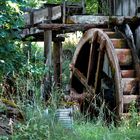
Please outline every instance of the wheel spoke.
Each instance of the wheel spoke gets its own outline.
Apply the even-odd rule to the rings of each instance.
[[[93,47],[94,40],[96,39],[97,35],[97,33],[95,33],[94,37],[92,39],[90,49],[89,60],[88,65],[87,76],[87,80],[89,83],[89,78],[91,74],[92,70],[94,66],[93,67],[94,63],[94,59],[95,47]]]
[[[99,50],[100,48],[98,58],[97,69],[96,73],[94,86],[95,90],[95,93],[97,93],[97,91],[101,84],[101,73],[103,68],[104,56],[105,51],[104,53],[105,40],[103,40],[100,45]]]
[[[95,93],[94,89],[89,86],[86,78],[78,69],[73,66],[71,66],[71,71],[72,69],[73,74],[83,85],[90,94],[95,95]]]

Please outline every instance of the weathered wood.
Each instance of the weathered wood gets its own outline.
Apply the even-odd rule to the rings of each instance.
[[[43,8],[41,9],[35,10],[30,13],[25,14],[24,17],[26,25],[27,26],[28,26],[44,22],[44,21],[48,21],[49,11],[49,7],[45,7],[47,8]],[[62,15],[61,10],[61,6],[54,6],[56,7],[51,7],[52,11],[52,20],[55,20],[61,18]],[[31,17],[32,15],[32,19]]]
[[[79,70],[72,65],[71,64],[70,68],[76,78],[78,78],[78,79],[83,85],[86,89],[87,91],[88,92],[93,95],[95,95],[95,91],[94,88],[89,86],[86,78]]]
[[[93,56],[95,55],[93,55],[95,51],[94,52],[95,48],[94,46],[93,48],[93,41],[92,39],[90,49],[89,60],[88,65],[87,76],[87,80],[89,84],[89,78],[92,70],[93,64],[92,66],[93,60]]]
[[[51,44],[52,46],[51,42],[52,44],[52,31],[50,30],[45,30],[44,33],[44,50],[45,64],[47,64],[50,68],[52,64],[52,49]],[[52,15],[52,9],[50,6],[48,9],[48,22],[51,23]]]
[[[90,24],[94,24],[100,26],[98,25],[113,24],[120,25],[125,22],[126,23],[130,23],[128,22],[132,23],[132,24],[137,22],[137,20],[138,22],[140,18],[139,17],[134,15],[135,16],[101,16],[85,15],[75,15],[73,16],[69,16],[67,19],[66,23],[70,24],[72,23],[79,24],[83,24],[85,23]]]
[[[119,62],[120,66],[131,66],[133,61],[132,57],[132,53],[130,49],[115,49],[115,51],[117,55]]]
[[[135,101],[140,101],[140,95],[123,95],[123,102],[124,104],[128,104],[134,101],[137,102]]]
[[[131,78],[135,77],[135,71],[133,70],[121,70],[121,74],[122,78]]]
[[[138,87],[138,82],[136,78],[123,78],[122,81],[122,86],[124,95],[130,95],[136,93],[137,85]]]
[[[129,12],[130,8],[130,0],[124,0],[126,1],[122,0],[122,8],[123,6],[122,11],[122,15],[127,16],[131,15],[130,14],[130,10]]]
[[[104,53],[105,40],[102,40],[101,45],[100,43],[99,52],[98,58],[97,62],[98,60],[96,73],[95,80],[95,84],[94,85],[95,89],[95,93],[99,93],[97,92],[100,91],[99,87],[101,87],[101,73],[103,68],[104,60],[104,55],[105,51]]]
[[[66,101],[75,101],[80,103],[84,101],[86,99],[92,99],[92,95],[87,92],[84,92],[80,94],[75,91],[75,90],[71,88],[70,91],[70,95],[67,95],[64,97]]]
[[[42,24],[38,25],[39,30],[40,29],[53,30],[57,31],[60,30],[65,30],[70,32],[74,31],[72,32],[77,31],[83,31],[87,30],[91,28],[100,27],[100,25],[96,24]],[[107,24],[104,24],[102,25],[107,27]]]
[[[65,24],[66,18],[66,1],[64,0],[63,3],[63,19],[62,19],[64,24]]]
[[[53,54],[54,68],[54,79],[56,86],[60,87],[62,83],[62,42],[56,39],[57,40],[53,42]]]
[[[86,6],[85,1],[86,0],[81,0],[81,4],[83,9],[82,12],[82,14],[85,14],[86,13],[86,9],[85,4]]]
[[[95,49],[97,48],[93,47],[93,43],[95,40],[97,36],[97,32],[95,32],[91,41],[90,51],[89,58],[88,66],[87,75],[87,80],[89,84],[90,77],[92,72],[92,70],[94,66],[93,62],[94,64],[94,59]]]
[[[111,39],[112,43],[113,43],[114,47],[119,49],[126,48],[127,47],[127,43],[126,43],[125,39],[118,39],[114,38],[116,39]]]
[[[114,4],[115,2],[115,9],[114,7],[115,11],[115,15],[122,16],[122,15],[125,16],[135,16],[137,11],[136,7],[137,8],[136,6],[137,2],[136,0],[115,0]]]
[[[140,7],[140,2],[139,2],[135,5],[137,5],[137,16],[140,16],[140,9],[139,11]]]
[[[106,27],[108,27],[109,23],[111,25],[120,25],[124,23],[130,23],[133,27],[137,24],[135,23],[139,23],[140,19],[139,17],[122,17],[124,16],[119,17],[111,16],[113,17],[105,16],[87,16],[89,15],[82,16],[78,15],[80,16],[72,16],[67,18],[67,23],[73,23],[71,24],[41,24],[36,27],[35,27],[24,29],[22,33],[21,34],[23,38],[26,36],[43,33],[43,31],[44,29],[49,30],[54,30],[60,32],[61,34],[64,29],[67,32],[83,31],[87,30],[91,28]]]
[[[52,40],[52,31],[51,30],[47,31],[45,29],[44,34],[44,51],[45,63],[47,66],[51,66],[52,64],[52,50],[51,46]]]

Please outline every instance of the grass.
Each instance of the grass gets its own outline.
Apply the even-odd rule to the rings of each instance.
[[[25,117],[25,121],[23,122],[15,122],[11,125],[11,129],[14,128],[13,131],[12,135],[8,136],[0,136],[0,140],[9,140],[7,139],[14,140],[139,140],[140,138],[140,118],[136,113],[135,109],[133,105],[130,109],[131,115],[132,113],[132,118],[128,119],[124,119],[116,126],[112,121],[112,124],[106,125],[104,121],[102,121],[102,117],[97,118],[91,121],[86,119],[83,115],[78,112],[74,112],[74,124],[72,129],[67,129],[62,126],[56,119],[55,114],[56,110],[59,105],[61,99],[59,95],[63,94],[63,90],[59,91],[54,89],[54,87],[52,87],[52,95],[48,108],[49,112],[48,116],[45,112],[46,106],[40,99],[40,92],[39,85],[36,84],[35,80],[37,80],[36,76],[34,76],[33,74],[37,75],[35,70],[34,73],[30,73],[30,77],[22,77],[18,76],[17,81],[17,91],[20,95],[18,97],[22,95],[23,96],[23,100],[21,102],[20,98],[16,98],[16,102],[18,106],[23,113]],[[64,85],[68,84],[69,77],[69,73],[68,66],[70,62],[70,60],[68,59],[64,61],[63,66],[63,79]],[[26,99],[27,89],[27,85],[29,81],[30,87],[34,89],[34,102],[30,102]],[[25,70],[26,74],[29,71]],[[68,45],[72,46],[71,44]],[[41,75],[41,73],[38,74]]]
[[[75,112],[74,117],[74,124],[72,129],[67,129],[62,126],[56,119],[55,115],[56,109],[58,105],[55,101],[57,98],[56,93],[57,95],[58,91],[54,91],[54,96],[51,103],[48,107],[49,111],[49,115],[45,113],[45,105],[39,100],[37,98],[33,104],[25,103],[21,103],[21,102],[18,104],[24,112],[24,114],[26,118],[24,122],[17,123],[17,122],[13,124],[14,130],[11,136],[0,136],[0,139],[3,140],[9,139],[14,140],[45,140],[139,140],[140,138],[140,123],[139,125],[140,118],[135,112],[131,112],[132,114],[132,118],[122,120],[116,127],[116,125],[112,123],[113,124],[106,125],[104,121],[102,121],[102,117],[97,118],[93,121],[86,120],[84,116],[78,112]]]

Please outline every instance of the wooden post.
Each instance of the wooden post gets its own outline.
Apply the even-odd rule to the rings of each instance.
[[[52,81],[51,78],[52,80],[51,76],[51,72],[50,72],[52,65],[52,44],[51,46],[52,42],[52,30],[46,30],[45,28],[44,33],[44,56],[45,60],[44,62],[47,67],[48,67],[48,71],[46,71],[43,82],[43,97],[45,100],[46,101],[48,100],[51,92],[51,85]],[[51,7],[48,8],[49,17],[48,15],[49,23],[51,23],[52,11]]]
[[[62,41],[63,41],[65,40],[60,38],[58,37],[54,39],[53,46],[53,58],[54,72],[54,80],[57,87],[61,87],[62,83]]]
[[[50,68],[52,64],[52,60],[51,62],[52,58],[52,51],[51,47],[52,39],[52,30],[44,30],[44,50],[45,64],[49,66]],[[47,22],[51,23],[52,13],[52,8],[50,7],[48,7],[48,19],[49,21]]]
[[[86,9],[85,4],[85,0],[82,0],[82,7],[83,9],[82,14],[86,14]]]
[[[50,67],[51,67],[52,63],[52,50],[51,46],[52,40],[52,31],[50,30],[44,30],[44,50],[45,64]]]
[[[65,23],[66,19],[66,2],[67,1],[63,0],[63,23]]]

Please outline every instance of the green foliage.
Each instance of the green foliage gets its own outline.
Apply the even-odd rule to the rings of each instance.
[[[20,44],[18,40],[20,39],[19,33],[20,31],[20,26],[21,28],[24,24],[22,18],[22,13],[20,10],[20,4],[15,1],[5,0],[1,0],[0,3],[0,41],[0,81],[2,80],[2,76],[8,73],[10,73],[14,71],[17,71],[18,69],[21,65],[24,60],[24,56],[23,56],[20,48]]]
[[[86,0],[86,12],[89,14],[93,14],[98,13],[98,0]]]
[[[26,122],[22,123],[16,123],[14,126],[14,134],[8,137],[14,140],[22,139],[21,140],[27,139],[31,140],[34,139],[41,140],[45,139],[52,140],[60,140],[58,139],[64,140],[68,140],[66,139],[73,140],[93,140],[91,139],[100,140],[139,140],[140,136],[140,127],[138,123],[134,125],[131,125],[130,121],[135,122],[135,118],[132,117],[130,120],[126,119],[122,121],[120,125],[116,126],[112,123],[113,124],[106,125],[103,121],[99,120],[91,121],[87,121],[80,119],[84,116],[81,115],[77,120],[74,120],[74,125],[72,129],[67,129],[63,127],[60,123],[58,123],[55,116],[56,108],[53,107],[56,102],[53,101],[53,100],[57,101],[57,97],[52,100],[52,104],[51,103],[49,107],[48,105],[49,114],[45,114],[45,112],[44,105],[40,102],[36,100],[35,101],[34,105],[26,104],[22,104],[26,117]],[[140,120],[140,116],[138,119]],[[56,92],[53,93],[56,94]]]
[[[28,48],[26,48],[23,50],[26,51],[27,51],[27,59],[26,63],[23,64],[23,67],[21,67],[20,72],[21,75],[25,76],[29,77],[27,78],[34,77],[32,78],[36,81],[42,80],[43,75],[45,74],[44,71],[45,70],[44,63],[43,50],[36,44],[31,44],[31,53],[30,51],[29,53]],[[27,50],[25,50],[26,49],[27,49]]]

